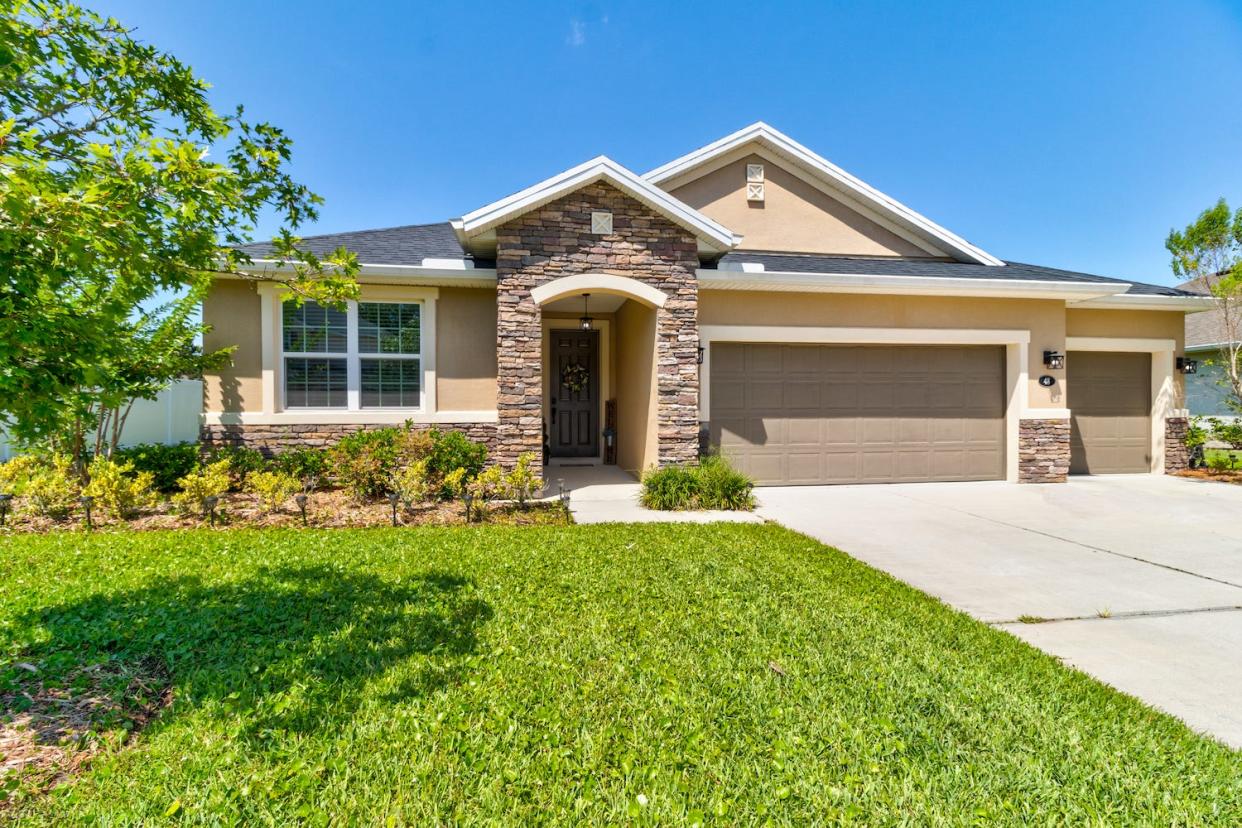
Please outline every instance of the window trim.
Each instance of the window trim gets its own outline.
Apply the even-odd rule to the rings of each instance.
[[[365,422],[368,418],[386,421],[395,417],[428,421],[434,419],[436,410],[435,325],[438,288],[363,285],[358,299],[347,302],[347,405],[343,407],[288,407],[285,398],[285,357],[341,358],[341,354],[286,354],[283,349],[283,296],[288,290],[278,284],[259,284],[262,322],[263,416],[348,415],[351,421]],[[358,347],[358,302],[420,305],[420,355],[360,354]],[[361,358],[386,358],[390,356],[419,358],[420,402],[419,407],[361,407]]]

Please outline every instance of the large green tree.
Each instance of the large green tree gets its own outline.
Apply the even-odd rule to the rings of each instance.
[[[1242,414],[1242,209],[1232,212],[1222,197],[1214,206],[1204,211],[1182,231],[1171,230],[1166,240],[1166,247],[1172,255],[1171,267],[1176,275],[1195,282],[1214,298],[1219,322],[1218,335],[1222,343],[1220,362],[1223,368],[1221,381],[1228,393],[1227,404]]]
[[[273,125],[244,119],[242,108],[220,115],[207,100],[208,85],[173,56],[138,40],[120,23],[59,0],[0,0],[0,421],[21,439],[38,440],[63,431],[70,421],[115,407],[101,399],[124,367],[125,343],[152,331],[141,310],[164,296],[199,296],[212,279],[225,275],[284,281],[296,295],[336,303],[356,295],[356,260],[343,248],[323,260],[300,248],[295,229],[315,217],[320,198],[289,175],[291,140]],[[257,223],[274,215],[282,229],[275,238],[275,256],[286,263],[259,278],[243,269],[251,260],[234,247],[252,240]],[[127,349],[139,359],[142,347]]]

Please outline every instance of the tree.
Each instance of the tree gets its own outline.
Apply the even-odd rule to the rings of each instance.
[[[251,259],[235,247],[251,240],[259,220],[273,214],[282,226],[273,243],[282,266],[263,278],[285,283],[296,296],[337,304],[356,295],[356,259],[342,248],[322,259],[300,248],[295,229],[316,216],[321,199],[287,173],[292,143],[276,126],[244,120],[241,106],[231,115],[219,115],[206,100],[208,85],[174,57],[135,39],[123,25],[60,0],[0,0],[0,419],[20,440],[37,441],[73,428],[99,429],[104,411],[119,411],[114,384],[152,348],[171,347],[173,329],[185,334],[188,317],[178,311],[158,323],[140,311],[160,296],[200,297],[217,275],[258,278],[242,269]]]
[[[1166,247],[1173,257],[1171,264],[1174,273],[1180,277],[1198,282],[1213,298],[1220,323],[1223,372],[1221,382],[1229,391],[1228,404],[1242,414],[1242,208],[1233,213],[1223,197],[1182,231],[1171,230],[1166,240]]]

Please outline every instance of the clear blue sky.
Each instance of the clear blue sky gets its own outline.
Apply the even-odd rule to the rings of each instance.
[[[1242,5],[1192,0],[1178,2],[900,3],[608,3],[240,2],[189,3],[98,0],[92,7],[138,28],[139,36],[177,54],[214,85],[213,99],[221,108],[244,102],[249,115],[281,125],[295,140],[295,173],[328,200],[319,223],[306,234],[449,219],[603,152],[639,173],[756,120],[764,120],[868,182],[1000,257],[1162,283],[1171,281],[1162,239],[1221,196],[1242,207]]]

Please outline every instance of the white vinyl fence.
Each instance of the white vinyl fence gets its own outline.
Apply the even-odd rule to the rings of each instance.
[[[142,443],[157,443],[172,444],[197,441],[199,433],[199,418],[202,407],[202,382],[198,380],[180,380],[161,392],[155,400],[139,400],[135,403],[122,432],[121,445],[132,445]],[[0,430],[0,460],[10,459],[14,449]]]

